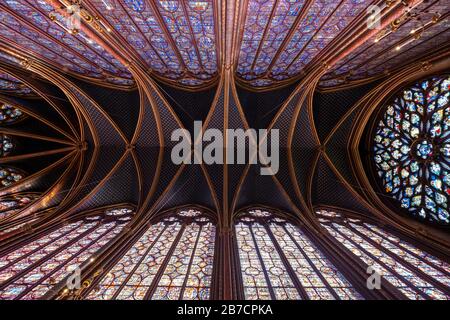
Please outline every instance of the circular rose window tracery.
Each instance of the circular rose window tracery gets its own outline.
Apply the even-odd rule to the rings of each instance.
[[[382,110],[381,118],[375,130],[374,139],[373,155],[378,175],[381,179],[385,192],[397,200],[402,208],[406,209],[412,214],[427,220],[449,225],[450,172],[450,76],[446,75],[419,82],[397,94]]]

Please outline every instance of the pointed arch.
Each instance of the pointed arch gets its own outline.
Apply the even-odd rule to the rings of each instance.
[[[205,300],[211,298],[211,291],[213,268],[215,256],[216,230],[216,217],[201,209],[194,207],[184,207],[162,213],[140,228],[138,235],[128,242],[132,243],[103,274],[83,295],[84,299],[95,300],[108,300],[112,299],[127,300]]]
[[[239,213],[236,217],[234,227],[236,248],[239,255],[239,269],[241,273],[243,296],[247,300],[264,299],[276,300],[323,299],[363,299],[363,297],[322,252],[316,246],[298,224],[285,215],[261,208],[255,208]]]

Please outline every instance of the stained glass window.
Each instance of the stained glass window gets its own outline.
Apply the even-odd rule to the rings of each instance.
[[[116,236],[121,232],[123,228],[131,219],[131,212],[120,215],[111,215],[105,214],[100,211],[89,215],[79,220],[60,226],[52,231],[43,233],[12,251],[6,253],[0,257],[0,299],[37,299],[42,297],[56,284],[63,280],[73,272],[77,267],[81,269],[87,264],[93,261],[97,252],[104,247]]]
[[[0,188],[7,187],[21,180],[26,175],[25,172],[19,169],[13,167],[7,166],[0,166]]]
[[[87,299],[115,299],[138,300],[147,299],[158,300],[162,299],[173,300],[202,300],[209,299],[214,256],[215,234],[215,226],[208,216],[197,210],[182,210],[174,214],[167,215],[150,225],[147,229],[99,282],[87,295]]]
[[[7,217],[23,208],[31,203],[39,197],[39,194],[35,193],[25,193],[21,194],[16,194],[0,197],[0,220]]]
[[[27,225],[28,226],[32,224],[38,220],[43,216],[54,210],[54,208],[49,208],[47,209],[35,212],[31,215],[29,215],[26,217],[22,219],[20,218],[12,223],[7,225],[3,226],[0,229],[0,234],[3,238],[7,238],[12,235],[22,231],[18,229],[27,229]],[[39,197],[37,194],[34,196]]]
[[[6,40],[10,44],[30,53],[48,63],[56,66],[61,69],[97,79],[104,79],[109,82],[127,85],[132,84],[131,75],[121,63],[92,39],[81,29],[74,28],[64,15],[55,10],[53,6],[44,1],[14,0],[6,0],[2,2],[2,9],[0,13],[0,39]]]
[[[277,81],[289,79],[297,75],[309,65],[334,38],[348,27],[373,2],[368,0],[346,1],[326,1],[318,0],[314,1],[296,0],[248,0],[247,4],[245,21],[242,33],[242,38],[237,69],[237,73],[239,77],[253,86],[260,87],[268,86]]]
[[[302,230],[286,220],[275,215],[268,211],[256,209],[240,214],[235,225],[235,232],[243,283],[245,299],[251,300],[262,299],[278,300],[295,299],[364,299],[344,277],[333,264],[317,247]]]
[[[9,136],[4,134],[0,134],[0,157],[7,156],[12,152],[14,148],[14,144],[12,138]]]
[[[218,70],[218,59],[216,44],[216,32],[215,19],[216,1],[209,0],[197,1],[182,1],[178,0],[166,1],[161,0],[157,1],[127,0],[128,1],[91,0],[90,3],[123,39],[134,49],[141,59],[147,65],[158,75],[186,86],[198,86],[214,78]]]
[[[373,224],[358,219],[347,217],[343,214],[328,210],[319,210],[318,213],[320,222],[337,241],[379,274],[409,299],[450,299],[450,265],[403,240],[399,237]]]
[[[26,86],[17,79],[13,77],[6,73],[0,71],[0,89],[2,92],[19,94],[22,95],[27,95],[32,93],[32,90]]]
[[[15,123],[21,120],[25,117],[25,114],[19,109],[9,104],[3,103],[0,102],[0,125],[7,125]]]
[[[381,179],[386,193],[398,200],[400,206],[415,216],[428,220],[444,224],[450,224],[449,208],[450,184],[450,76],[441,76],[421,81],[405,89],[382,109],[382,116],[374,135],[373,157],[378,174]]]
[[[450,31],[448,28],[447,19],[444,12],[447,12],[448,4],[444,1],[422,1],[417,3],[409,13],[407,19],[402,19],[395,32],[391,32],[391,26],[387,26],[376,33],[369,39],[363,43],[333,66],[330,70],[321,80],[320,86],[332,86],[344,83],[345,79],[351,80],[365,79],[375,76],[380,75],[387,70],[391,71],[396,69],[415,59],[428,55],[437,48],[441,47],[448,43]]]

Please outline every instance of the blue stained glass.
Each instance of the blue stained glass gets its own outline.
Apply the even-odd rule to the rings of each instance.
[[[381,33],[375,33],[371,40],[364,43],[340,61],[323,78],[321,85],[326,86],[333,86],[344,83],[344,81],[349,80],[363,79],[376,75],[380,75],[387,70],[391,71],[400,67],[412,59],[416,59],[422,56],[426,56],[432,51],[448,43],[448,36],[449,32],[448,28],[447,19],[442,19],[431,28],[422,33],[420,39],[420,45],[417,45],[418,41],[410,41],[407,45],[401,46],[401,50],[391,50],[404,39],[411,36],[410,31],[416,29],[421,25],[416,19],[407,19],[396,32],[389,32],[375,43],[376,34],[381,37]],[[440,1],[430,2],[423,1],[414,6],[413,15],[420,15],[421,21],[431,21],[434,15],[437,13],[447,12],[448,3]]]
[[[450,282],[449,264],[445,261],[433,256],[410,244],[395,234],[372,224],[356,218],[351,218],[344,213],[322,209],[317,212],[320,222],[336,240],[339,244],[344,246],[351,253],[364,264],[373,268],[388,282],[399,289],[407,298],[415,300],[420,299],[426,299],[449,300],[449,295],[448,287]],[[444,218],[446,214],[445,210],[440,208],[439,212]],[[419,214],[423,215],[424,211],[420,210]],[[433,279],[434,283],[428,280]]]
[[[275,300],[304,299],[318,300],[323,299],[327,300],[334,299],[364,299],[299,227],[268,211],[260,209],[254,209],[241,214],[238,218],[234,227],[237,249],[239,256],[245,299],[250,300],[265,300],[270,299]],[[293,270],[292,274],[288,273],[288,268]]]
[[[80,267],[94,261],[98,252],[107,246],[110,241],[117,237],[126,225],[131,220],[132,210],[128,210],[124,215],[105,217],[102,212],[90,212],[83,218],[63,224],[50,231],[40,232],[35,236],[22,244],[22,246],[7,254],[2,254],[0,261],[0,280],[2,284],[0,291],[0,300],[18,299],[31,300],[40,298],[56,284],[64,280],[76,267]]]
[[[298,75],[307,65],[311,63],[320,52],[361,13],[372,3],[368,0],[356,1],[323,1],[285,0],[281,1],[267,0],[249,0],[242,39],[237,70],[237,75],[254,86],[268,86],[273,84],[273,80],[285,80]],[[306,15],[301,15],[302,10],[306,10]],[[295,31],[292,35],[289,30]],[[292,28],[296,25],[296,29]]]
[[[6,73],[4,73],[0,72],[0,89],[5,92],[8,92],[21,95],[28,95],[32,94],[32,90],[31,89],[27,87],[17,79]]]
[[[129,82],[131,75],[122,64],[103,49],[100,45],[96,44],[81,30],[74,34],[68,34],[67,29],[67,19],[61,14],[55,11],[53,7],[41,1],[17,0],[9,0],[4,3],[17,14],[21,19],[15,17],[6,12],[0,12],[0,23],[4,24],[0,30],[0,37],[6,38],[15,46],[20,47],[20,50],[31,51],[38,58],[50,64],[54,64],[66,71],[70,71],[94,78],[104,78],[107,82],[116,77],[125,77]]]
[[[15,123],[25,117],[24,113],[19,109],[9,104],[4,104],[0,103],[0,125],[7,125]]]
[[[391,195],[400,202],[400,206],[416,216],[435,222],[446,224],[450,223],[447,209],[449,204],[450,192],[450,125],[450,108],[448,98],[450,76],[445,75],[416,83],[411,87],[405,89],[386,106],[374,135],[373,158],[386,193]],[[434,103],[439,100],[443,103]]]
[[[160,1],[161,4],[164,9],[170,12],[175,12],[178,8],[178,1]]]
[[[169,214],[160,221],[149,226],[145,232],[107,273],[105,273],[98,286],[87,295],[87,299],[126,299],[143,300],[147,294],[151,300],[174,300],[179,299],[188,300],[209,299],[213,268],[215,237],[215,227],[208,217],[198,210],[192,209],[185,209],[175,214]],[[155,286],[154,292],[150,291],[153,281]]]
[[[0,188],[7,187],[19,181],[26,176],[26,173],[21,170],[12,167],[6,166],[0,166]]]

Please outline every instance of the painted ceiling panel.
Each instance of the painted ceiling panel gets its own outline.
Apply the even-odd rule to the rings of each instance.
[[[450,5],[450,0],[442,0],[438,1],[424,1],[415,8],[413,12],[415,19],[408,19],[401,24],[394,33],[390,28],[381,31],[371,39],[367,41],[333,67],[331,71],[324,76],[321,83],[322,86],[332,86],[340,84],[346,80],[358,80],[382,74],[386,70],[398,67],[404,64],[404,62],[410,62],[410,57],[417,58],[424,54],[430,53],[430,50],[441,48],[441,44],[445,45],[449,41],[450,15],[449,9]],[[435,24],[432,20],[439,17],[439,19]]]
[[[130,72],[114,58],[101,47],[86,36],[81,29],[75,32],[66,28],[67,24],[63,17],[44,1],[18,0],[5,0],[0,3],[0,23],[2,27],[0,31],[0,39],[9,44],[13,42],[16,47],[35,56],[52,65],[61,67],[77,74],[91,78],[102,79],[115,83],[127,85],[132,84]]]
[[[137,0],[91,0],[86,2],[92,6],[97,12],[101,16],[117,31],[141,58],[148,67],[162,77],[177,81],[183,85],[194,86],[202,85],[215,77],[218,67],[215,29],[214,0],[196,1],[159,1]]]
[[[250,0],[248,4],[237,69],[237,76],[253,86],[262,87],[267,86],[278,80],[286,80],[300,74],[328,44],[355,20],[373,2],[366,0],[345,0],[341,1],[323,0],[308,1],[304,0]]]

